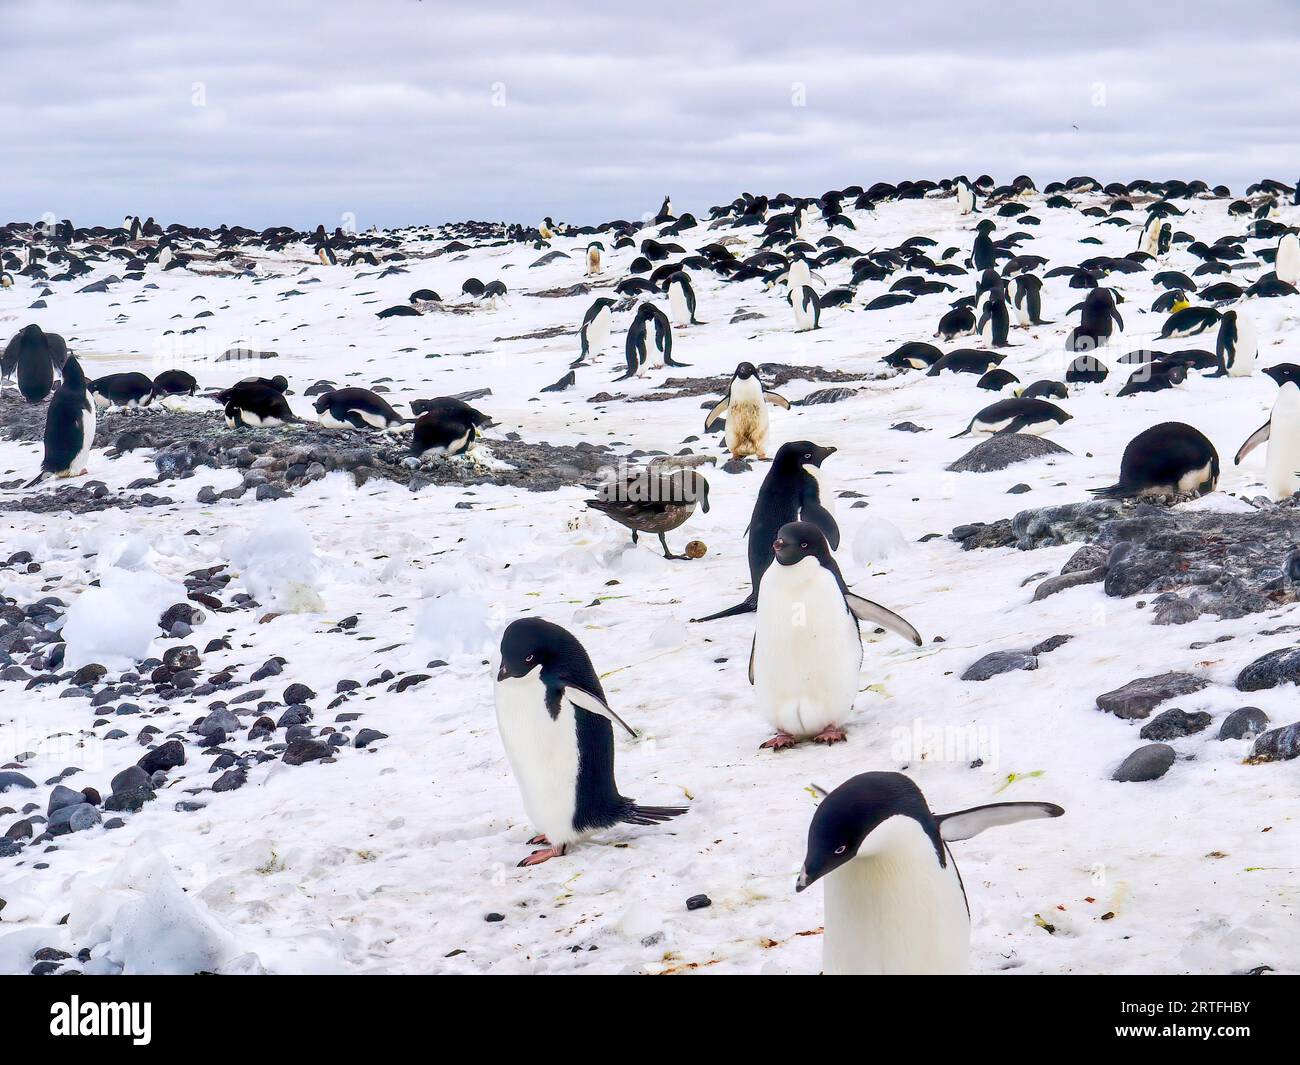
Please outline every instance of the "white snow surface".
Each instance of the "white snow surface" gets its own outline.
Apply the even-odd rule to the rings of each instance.
[[[712,506],[668,538],[708,543],[702,560],[664,561],[652,536],[633,549],[624,530],[584,510],[582,487],[537,494],[496,486],[406,488],[333,474],[278,502],[193,502],[200,486],[231,487],[237,474],[209,469],[157,488],[178,505],[76,514],[0,513],[3,554],[30,549],[42,569],[0,569],[0,591],[24,605],[50,593],[70,602],[69,657],[122,669],[122,657],[228,636],[232,650],[204,654],[203,671],[247,675],[277,654],[285,672],[255,685],[274,699],[293,681],[313,687],[316,727],[347,711],[391,737],[324,763],[254,765],[243,789],[211,794],[207,755],[193,746],[158,798],[113,832],[99,826],[0,862],[0,972],[27,972],[36,947],[92,948],[91,972],[814,973],[820,968],[821,890],[793,893],[816,794],[864,770],[905,770],[938,812],[1006,799],[1059,802],[1067,816],[1003,828],[954,846],[971,904],[975,972],[1114,973],[1300,969],[1296,874],[1300,762],[1246,766],[1249,743],[1215,739],[1222,716],[1244,703],[1263,707],[1276,727],[1300,718],[1291,686],[1242,696],[1231,684],[1241,666],[1292,638],[1258,633],[1300,620],[1293,606],[1235,620],[1152,627],[1150,613],[1091,584],[1031,604],[1032,575],[1055,573],[1076,547],[965,552],[945,535],[956,525],[1086,498],[1086,489],[1114,483],[1123,446],[1141,429],[1172,418],[1199,426],[1225,457],[1220,492],[1197,505],[1230,507],[1262,493],[1263,448],[1235,469],[1230,456],[1267,415],[1276,386],[1264,375],[1214,381],[1194,372],[1183,388],[1116,400],[1127,371],[1115,361],[1159,330],[1150,272],[1111,276],[1128,329],[1102,355],[1113,375],[1060,401],[1074,417],[1049,435],[1071,454],[980,475],[944,471],[976,441],[948,439],[994,398],[967,375],[866,380],[842,403],[771,411],[772,443],[804,438],[839,448],[822,473],[843,529],[839,562],[850,585],[918,626],[923,648],[886,635],[867,643],[848,743],[771,753],[746,679],[753,615],[697,626],[687,620],[737,602],[749,587],[743,533],[766,465],[735,475],[708,468]],[[674,356],[690,365],[615,384],[629,312],[616,313],[609,352],[567,392],[541,393],[578,355],[577,335],[523,338],[559,325],[574,331],[595,294],[545,299],[529,293],[582,282],[584,237],[559,237],[570,257],[530,270],[541,252],[518,244],[406,261],[407,274],[317,264],[309,246],[258,258],[257,281],[174,269],[84,295],[65,282],[39,311],[26,278],[0,296],[6,334],[31,321],[64,335],[92,374],[184,364],[209,388],[258,372],[290,377],[295,411],[311,418],[310,383],[389,384],[393,403],[487,387],[493,436],[717,453],[719,436],[700,442],[703,398],[590,404],[593,393],[650,394],[666,378],[730,373],[738,361],[783,362],[873,373],[900,342],[930,338],[947,302],[975,284],[881,312],[861,309],[893,281],[863,284],[855,307],[825,309],[819,331],[796,334],[783,292],[695,273],[701,324],[675,330]],[[619,789],[647,805],[689,804],[690,813],[661,827],[616,827],[536,869],[515,868],[532,833],[496,732],[492,701],[495,644],[510,619],[537,614],[570,628],[588,650],[614,707],[642,736],[616,739]],[[100,788],[143,753],[134,735],[146,723],[183,734],[211,698],[100,724],[86,701],[18,683],[0,684],[0,766],[17,758],[37,784],[75,765],[69,786]],[[1205,674],[1211,687],[1175,704],[1215,715],[1209,730],[1175,742],[1180,759],[1161,781],[1114,784],[1112,770],[1139,743],[1139,726],[1098,711],[1095,695],[1169,668]],[[143,632],[161,582],[222,562],[270,609],[212,614],[183,642]],[[1135,248],[1139,229],[1106,225],[1030,198],[1039,228],[999,218],[997,234],[1033,232],[1020,249],[1060,265]],[[943,199],[883,204],[837,235],[864,251],[923,235],[966,254],[976,221]],[[1084,293],[1058,277],[1044,283],[1044,326],[1013,330],[1005,364],[1025,384],[1064,373],[1062,342]],[[374,313],[427,286],[453,302],[467,276],[506,281],[511,294],[498,308],[378,320]],[[1300,359],[1296,300],[1251,300],[1262,364]],[[1075,637],[1031,670],[966,684],[959,674],[986,651],[1027,647],[1058,633]],[[1220,201],[1194,201],[1175,226],[1208,241],[1243,228]],[[153,470],[148,450],[111,461],[97,449],[87,474],[117,491]],[[27,478],[40,463],[39,444],[0,442],[0,472]],[[755,250],[758,231],[699,227],[676,238],[689,250],[735,234]],[[214,356],[236,343],[281,353],[273,364],[215,363]],[[386,669],[432,675],[400,694],[369,682]],[[0,807],[44,806],[50,787],[0,794]],[[636,250],[607,250],[604,285],[623,277]],[[1177,244],[1160,266],[1190,272],[1200,262]],[[325,707],[345,677],[364,686],[336,711]],[[792,401],[827,385],[795,380],[780,389]],[[827,287],[848,280],[844,263],[821,269]],[[126,426],[167,414],[101,414]],[[688,913],[684,900],[703,892],[713,906]],[[1164,347],[1214,347],[1212,334]],[[206,331],[181,336],[202,308]],[[928,432],[890,431],[902,420]]]

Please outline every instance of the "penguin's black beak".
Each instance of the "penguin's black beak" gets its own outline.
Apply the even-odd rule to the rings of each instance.
[[[500,667],[497,674],[497,681],[501,682],[508,678],[509,674],[507,668],[504,663]]]
[[[809,879],[806,869],[801,869],[795,885],[795,893],[801,893],[812,883]]]
[[[780,552],[785,545],[784,539],[778,538],[774,540],[772,546],[774,552]]]

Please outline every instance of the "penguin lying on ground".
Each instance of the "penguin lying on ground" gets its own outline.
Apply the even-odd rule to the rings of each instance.
[[[726,422],[725,443],[732,455],[737,458],[753,455],[765,462],[769,425],[766,404],[772,404],[788,410],[790,405],[786,399],[763,385],[753,364],[743,361],[736,368],[725,397],[713,407],[706,418],[704,432],[710,433],[716,430],[724,417]]]
[[[1205,495],[1216,489],[1220,473],[1219,456],[1212,443],[1198,429],[1181,422],[1164,422],[1138,433],[1126,447],[1121,460],[1119,480],[1115,485],[1089,491],[1101,498],[1161,498],[1175,501],[1181,497]]]
[[[772,544],[774,564],[766,570],[758,590],[756,630],[751,649],[749,677],[760,710],[777,731],[760,748],[781,750],[809,738],[829,745],[847,739],[841,725],[851,712],[857,692],[862,656],[859,620],[885,628],[920,646],[923,642],[915,628],[897,614],[848,590],[821,528],[807,521],[783,524]]]
[[[146,406],[152,401],[154,393],[153,381],[145,374],[138,372],[123,372],[104,376],[88,383],[87,389],[100,409],[133,409]]]
[[[85,377],[77,359],[69,355],[64,364],[62,382],[51,400],[47,410],[44,434],[44,455],[40,473],[24,487],[32,487],[48,476],[63,478],[86,473],[88,459],[93,445],[96,427],[95,405],[87,391]]]
[[[700,623],[751,612],[756,609],[761,579],[773,561],[773,542],[782,526],[796,520],[811,522],[821,530],[833,551],[839,547],[840,533],[833,515],[821,498],[820,468],[825,459],[836,452],[836,447],[822,447],[805,440],[784,443],[777,453],[759,491],[746,532],[748,536],[747,551],[751,584],[750,594],[739,604],[708,616],[690,620]]]
[[[196,379],[187,371],[176,369],[161,371],[152,381],[152,393],[154,397],[173,395],[187,395],[192,396],[196,394],[198,387]]]
[[[686,813],[687,807],[642,807],[619,793],[614,774],[613,721],[631,736],[637,735],[611,708],[586,650],[570,632],[537,617],[514,620],[503,633],[494,691],[498,728],[530,821],[539,833],[528,842],[544,846],[517,864],[525,868],[565,854],[570,846],[597,831],[618,824],[655,825]]]
[[[480,428],[493,424],[488,416],[453,397],[444,397],[433,400],[412,402],[411,410],[419,415],[414,424],[410,452],[414,456],[419,457],[429,453],[450,457],[467,452],[476,440]]]
[[[1069,414],[1052,403],[1036,398],[1013,397],[998,401],[980,410],[964,430],[951,438],[955,439],[973,432],[999,434],[1027,433],[1033,435],[1042,435],[1071,418]]]
[[[1063,808],[1047,802],[998,803],[935,816],[917,785],[899,772],[871,772],[857,775],[826,795],[818,806],[810,823],[805,859],[795,887],[798,893],[824,880],[823,973],[833,975],[963,974],[969,968],[970,916],[964,885],[947,843],[971,838],[988,829],[1027,820],[1063,816]]]
[[[274,427],[302,421],[292,412],[283,390],[261,381],[239,383],[217,394],[216,398],[222,403],[227,426],[231,428],[245,427],[258,428]]]
[[[328,428],[341,429],[353,428],[360,429],[371,428],[386,430],[405,424],[407,420],[397,413],[381,396],[367,389],[356,387],[349,387],[320,394],[313,400],[320,424]]]

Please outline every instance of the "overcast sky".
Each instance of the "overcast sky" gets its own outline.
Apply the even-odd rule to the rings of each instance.
[[[168,0],[0,0],[0,220],[71,217],[76,224],[118,223],[128,211],[167,222],[315,225],[387,225],[466,218],[592,222],[653,212],[668,191],[677,209],[700,212],[743,191],[816,193],[854,183],[989,172],[1003,182],[1024,171],[1040,182],[1088,172],[1104,181],[1178,176],[1243,186],[1265,175],[1293,182],[1300,173],[1300,5],[1293,0],[1188,1],[1156,13],[1134,0],[1065,5],[1043,0],[889,2],[694,2],[603,3],[419,0]]]

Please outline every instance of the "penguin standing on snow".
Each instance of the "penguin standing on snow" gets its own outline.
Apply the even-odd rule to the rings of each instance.
[[[370,390],[357,387],[349,387],[322,393],[315,398],[314,405],[320,424],[326,428],[341,429],[363,429],[370,428],[388,430],[404,424],[406,420],[393,409],[381,396]]]
[[[972,246],[971,262],[975,269],[982,271],[988,269],[994,268],[996,263],[996,248],[989,234],[995,229],[995,223],[991,220],[986,218],[977,225],[977,233]]]
[[[656,225],[672,221],[675,217],[670,195],[666,195],[663,201],[660,209],[654,220]]]
[[[954,184],[958,209],[960,214],[964,216],[974,213],[976,209],[976,199],[975,192],[968,179],[963,175],[955,179]]]
[[[593,362],[597,360],[607,344],[611,333],[613,299],[601,296],[594,301],[585,314],[580,329],[581,354],[579,362],[589,357]]]
[[[1243,377],[1252,374],[1258,351],[1257,333],[1252,320],[1243,312],[1236,310],[1228,310],[1221,315],[1216,345],[1216,355],[1218,362],[1218,370],[1213,376]]]
[[[1300,285],[1300,239],[1295,232],[1283,234],[1279,241],[1274,262],[1276,279],[1281,282],[1291,285]],[[1300,186],[1296,194],[1300,196]]]
[[[1018,325],[1023,328],[1032,325],[1043,325],[1052,323],[1041,319],[1041,281],[1035,274],[1020,274],[1011,280],[1011,301],[1016,313]]]
[[[19,391],[28,403],[38,403],[45,399],[53,389],[54,371],[63,367],[68,357],[66,343],[60,335],[44,332],[39,325],[29,324],[12,337],[0,359],[0,390],[4,380],[16,375]]]
[[[824,880],[823,972],[828,975],[964,974],[969,968],[970,917],[964,884],[947,844],[973,837],[987,829],[1033,819],[1058,818],[1065,813],[1060,806],[1043,802],[998,803],[935,816],[917,785],[899,772],[870,772],[855,776],[825,796],[815,811],[809,829],[805,859],[795,889],[798,893]]]
[[[714,432],[724,417],[726,422],[725,443],[733,457],[739,458],[752,455],[765,462],[769,423],[766,405],[770,403],[788,410],[789,402],[783,397],[765,387],[752,363],[742,362],[737,366],[726,395],[709,413],[706,419],[704,433]]]
[[[1071,308],[1069,314],[1078,309],[1081,313],[1080,325],[1072,328],[1066,339],[1066,352],[1089,352],[1101,346],[1108,344],[1116,325],[1120,330],[1124,330],[1124,323],[1116,305],[1115,293],[1108,289],[1099,287],[1091,290],[1083,302]]]
[[[599,275],[602,271],[602,256],[605,249],[603,243],[599,241],[594,241],[588,244],[586,255],[586,276],[592,276]]]
[[[1115,485],[1089,491],[1101,498],[1157,498],[1174,499],[1190,495],[1205,495],[1215,490],[1220,474],[1219,456],[1212,443],[1198,429],[1181,422],[1164,422],[1145,430],[1132,439],[1126,447],[1121,460],[1119,480]]]
[[[821,530],[833,551],[839,547],[840,535],[835,518],[821,498],[820,468],[825,459],[836,452],[836,447],[823,447],[806,440],[786,442],[780,447],[760,488],[747,529],[751,591],[744,601],[727,609],[692,621],[700,623],[751,612],[756,609],[761,579],[773,562],[773,543],[781,527],[792,521],[811,522]]]
[[[679,327],[691,324],[702,324],[695,317],[697,301],[688,273],[679,270],[667,279],[666,287],[673,324]]]
[[[1007,346],[1010,324],[1010,316],[1004,288],[1001,284],[996,284],[986,293],[983,307],[977,325],[977,331],[985,342],[993,347]]]
[[[1262,371],[1280,386],[1268,420],[1244,442],[1234,458],[1234,465],[1238,465],[1252,450],[1264,443],[1268,444],[1265,466],[1265,484],[1270,496],[1276,500],[1287,499],[1300,489],[1300,365],[1284,363],[1266,368]]]
[[[0,271],[0,289],[7,289],[13,286],[14,282],[12,274],[7,271]]]
[[[517,864],[525,868],[565,854],[570,846],[597,831],[619,824],[654,825],[684,814],[686,807],[642,807],[619,793],[614,774],[613,722],[634,738],[637,734],[611,709],[590,658],[581,643],[564,628],[536,617],[513,620],[502,636],[499,668],[494,689],[498,728],[530,821],[539,832],[529,843],[544,846]]]
[[[44,433],[44,455],[41,472],[24,487],[30,488],[49,475],[61,478],[85,474],[96,431],[95,405],[88,394],[84,374],[76,358],[69,356],[64,363],[61,386],[55,393],[48,407]]]
[[[633,376],[642,376],[649,355],[652,351],[658,359],[651,364],[653,369],[661,366],[684,367],[688,365],[674,361],[671,356],[673,339],[671,325],[667,315],[652,303],[644,302],[639,308],[629,328],[625,346],[627,371],[615,380],[625,380]]]
[[[810,331],[820,328],[820,301],[814,288],[809,285],[803,285],[796,287],[792,287],[788,297],[794,312],[796,332]]]
[[[748,670],[759,708],[777,731],[760,748],[782,750],[810,737],[816,743],[832,744],[847,739],[841,725],[852,710],[857,691],[862,655],[859,620],[885,628],[920,646],[923,641],[913,626],[895,613],[848,590],[822,531],[810,522],[793,522],[783,525],[772,545],[775,563],[767,570],[759,587],[756,628]]]

